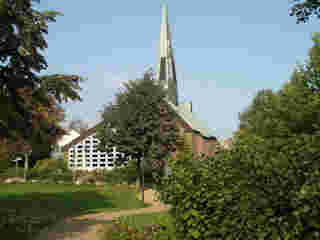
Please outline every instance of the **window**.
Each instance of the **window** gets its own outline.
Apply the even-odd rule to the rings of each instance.
[[[90,140],[86,140],[85,142],[86,144],[90,143]]]
[[[100,154],[100,157],[105,157],[105,154]]]
[[[82,155],[77,155],[77,157],[82,158],[84,156]]]
[[[90,150],[85,150],[86,153],[90,153]]]
[[[99,142],[96,140],[94,140],[93,143],[97,144]]]
[[[86,164],[86,167],[90,167],[90,164]]]
[[[108,164],[109,167],[113,167],[115,165],[112,164]]]
[[[82,164],[77,164],[77,167],[82,167]]]
[[[81,153],[82,153],[82,150],[79,150],[76,152]]]
[[[74,164],[71,164],[68,166],[73,167],[74,167]]]
[[[73,148],[71,151],[70,149],[70,153],[73,153],[74,152]]]
[[[104,159],[100,159],[100,162],[105,162],[107,160]]]
[[[96,155],[92,155],[92,157],[97,157],[99,155],[94,154]]]
[[[72,159],[69,160],[70,162],[74,162],[74,160]]]
[[[92,159],[93,162],[97,162],[97,159]]]
[[[83,148],[83,145],[78,145],[77,148]]]
[[[89,158],[90,156],[91,155],[86,155],[86,158]]]
[[[100,164],[100,167],[105,167],[107,165],[104,164]]]
[[[74,157],[73,153],[71,156],[70,154],[70,158],[73,158]]]
[[[93,150],[93,152],[98,152],[98,150]]]
[[[93,167],[97,167],[97,164],[93,164]]]

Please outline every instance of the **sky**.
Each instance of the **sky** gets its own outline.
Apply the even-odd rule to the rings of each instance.
[[[239,123],[238,116],[251,102],[258,90],[265,89],[279,90],[284,83],[288,81],[297,63],[303,63],[307,58],[308,49],[312,46],[311,33],[318,31],[320,20],[314,19],[306,24],[296,24],[296,18],[289,16],[290,0],[275,1],[203,1],[168,1],[169,24],[171,28],[178,83],[179,102],[192,101],[194,114],[206,125],[213,130],[220,139],[231,137],[233,132],[237,130]],[[150,67],[155,68],[158,61],[161,17],[161,5],[164,1],[150,0],[129,1],[121,0],[114,1],[42,0],[34,7],[44,10],[57,10],[65,15],[57,17],[57,22],[49,24],[49,33],[46,38],[48,42],[48,49],[43,53],[47,58],[49,66],[42,74],[77,74],[88,79],[81,84],[83,102],[71,102],[61,105],[65,108],[67,120],[80,118],[92,126],[100,121],[103,105],[112,102],[123,82],[141,77],[144,71]]]

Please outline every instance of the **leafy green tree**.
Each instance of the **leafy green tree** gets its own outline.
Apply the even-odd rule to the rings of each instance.
[[[48,46],[43,35],[48,33],[48,23],[55,21],[55,17],[62,14],[54,11],[45,11],[41,12],[33,8],[32,3],[40,1],[24,0],[1,0],[0,3],[0,71],[0,105],[1,110],[0,121],[0,137],[9,139],[7,140],[14,142],[18,139],[30,145],[35,141],[46,141],[52,136],[57,136],[63,131],[55,122],[48,118],[49,113],[55,110],[62,101],[75,100],[81,100],[78,92],[81,79],[79,76],[71,75],[58,75],[40,76],[38,73],[47,68],[47,63],[41,52]]]
[[[317,0],[292,0],[293,4],[291,8],[290,15],[291,16],[295,16],[297,19],[297,23],[304,23],[309,21],[310,19],[310,17],[315,16],[318,18],[320,18],[320,2]]]
[[[97,135],[101,142],[99,148],[105,152],[105,146],[113,146],[117,147],[117,151],[121,152],[135,160],[137,164],[137,171],[139,175],[142,197],[144,199],[143,193],[144,189],[143,170],[142,166],[148,161],[161,160],[168,156],[169,153],[175,150],[178,133],[175,120],[175,114],[166,101],[166,93],[161,86],[155,83],[152,72],[146,72],[143,78],[127,82],[124,86],[123,90],[116,95],[116,101],[105,106],[102,116],[104,121],[98,130]]]

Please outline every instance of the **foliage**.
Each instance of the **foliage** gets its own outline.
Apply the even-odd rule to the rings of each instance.
[[[102,115],[103,121],[97,132],[97,136],[100,141],[99,148],[104,152],[107,146],[115,146],[119,152],[123,153],[124,157],[119,159],[120,161],[127,160],[129,156],[137,162],[137,171],[140,177],[141,191],[143,194],[143,176],[141,166],[141,161],[150,162],[157,160],[161,160],[171,152],[175,150],[177,138],[177,128],[175,122],[175,115],[172,109],[168,105],[165,99],[166,93],[161,86],[154,81],[152,72],[146,72],[143,78],[128,82],[124,84],[124,89],[116,95],[116,99],[115,103],[106,105]]]
[[[37,183],[31,184],[22,184],[8,185],[0,184],[0,231],[3,236],[9,236],[13,240],[21,240],[34,239],[38,232],[42,229],[49,226],[63,218],[72,216],[98,212],[103,211],[114,211],[124,209],[129,209],[146,207],[141,201],[136,199],[136,192],[127,188],[112,187],[110,186],[98,187],[86,185],[46,184],[41,184]]]
[[[100,239],[103,240],[111,239],[114,240],[132,240],[136,239],[147,240],[151,239],[154,240],[172,240],[176,239],[173,231],[173,227],[169,217],[167,215],[151,214],[145,215],[138,215],[125,217],[121,217],[115,220],[110,224],[106,225],[105,229],[103,229],[103,233]]]
[[[34,167],[28,171],[28,179],[49,180],[51,180],[51,182],[56,182],[61,181],[72,182],[73,178],[73,176],[72,171],[68,169],[67,164],[67,163],[64,159],[60,159],[50,158],[48,159],[44,159],[40,161],[38,161]]]
[[[177,237],[187,239],[320,239],[320,225],[319,218],[320,214],[319,163],[320,155],[318,150],[320,146],[319,121],[320,97],[316,82],[312,82],[314,75],[305,68],[296,70],[293,74],[291,80],[287,83],[277,93],[267,89],[260,91],[246,111],[240,114],[240,128],[233,138],[233,145],[231,151],[220,151],[212,158],[198,159],[189,154],[178,155],[177,159],[169,159],[169,166],[172,171],[171,175],[160,180],[158,187],[159,196],[162,201],[172,206],[170,213],[174,222]],[[312,49],[309,63],[315,69],[317,58],[320,52]]]
[[[315,16],[318,18],[320,18],[320,2],[317,0],[293,0],[292,2],[294,3],[292,7],[291,6],[290,16],[295,16],[297,19],[297,23],[305,23],[309,21],[310,19],[310,17]]]
[[[78,76],[72,75],[62,75],[58,74],[41,76],[36,74],[47,68],[47,63],[44,57],[40,52],[47,48],[47,43],[44,37],[48,32],[48,23],[55,21],[55,17],[62,14],[54,11],[45,11],[41,12],[35,9],[32,4],[35,1],[29,0],[14,1],[12,0],[2,0],[0,3],[0,34],[1,38],[0,51],[0,59],[1,63],[0,70],[0,107],[2,111],[0,118],[0,139],[4,143],[3,148],[7,148],[9,153],[24,152],[28,151],[36,145],[43,144],[49,145],[55,143],[60,136],[66,132],[57,123],[64,118],[64,112],[59,104],[63,101],[74,100],[81,100],[77,90],[81,90],[78,83],[83,80]],[[1,158],[7,158],[12,156],[4,154]]]

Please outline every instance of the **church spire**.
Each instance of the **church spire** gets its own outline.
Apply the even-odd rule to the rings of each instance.
[[[168,22],[168,10],[166,5],[163,5],[162,10],[162,18],[160,38],[160,53],[158,63],[157,76],[157,80],[164,88],[164,89],[168,91],[168,100],[172,102],[173,104],[178,105],[178,99],[177,84],[175,66],[171,42],[171,35]]]

